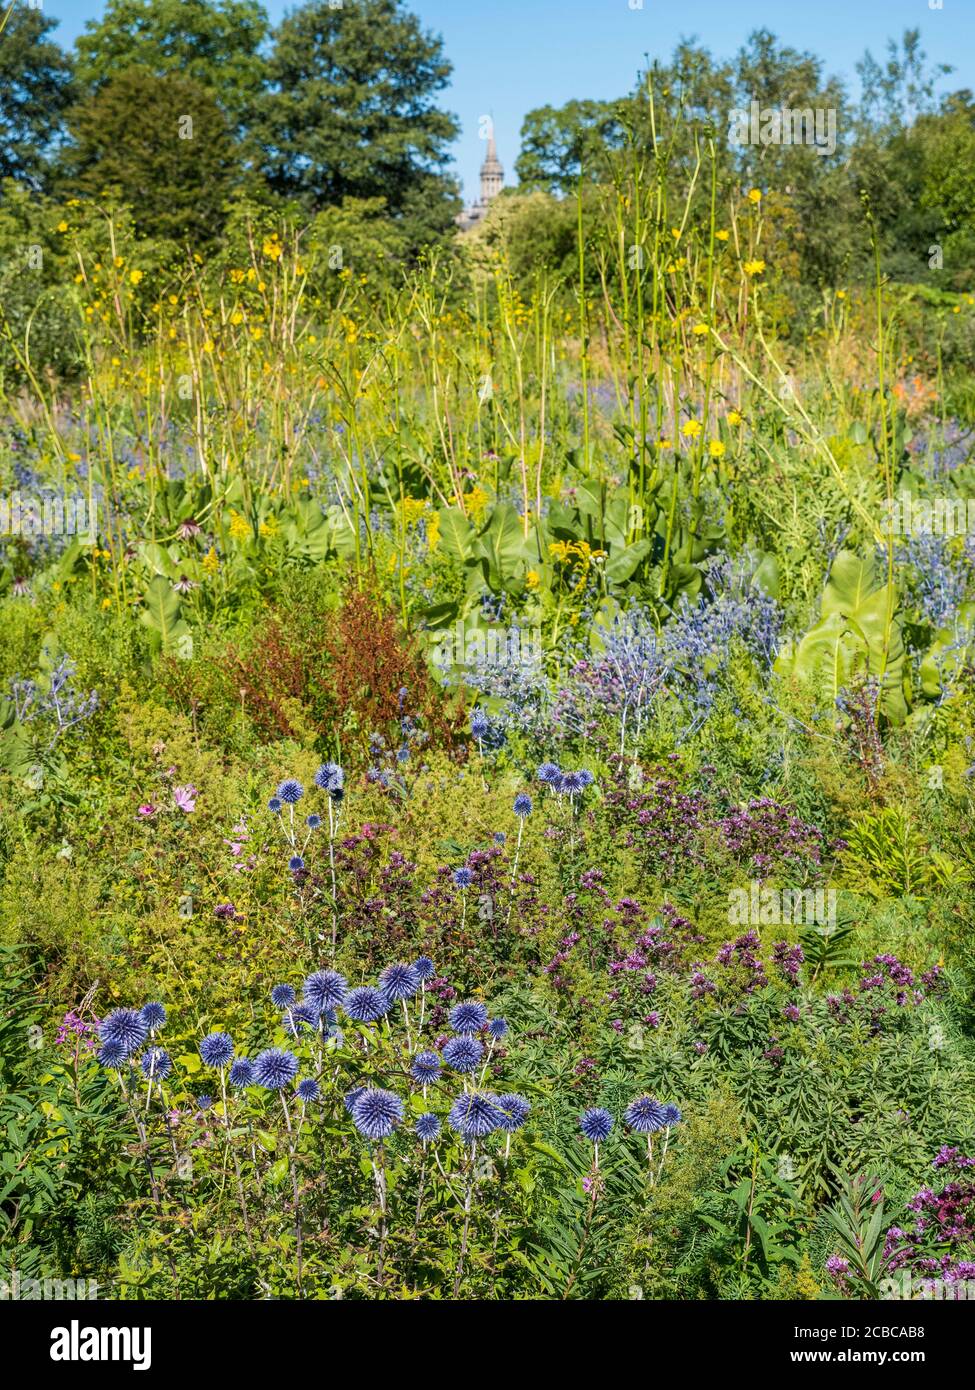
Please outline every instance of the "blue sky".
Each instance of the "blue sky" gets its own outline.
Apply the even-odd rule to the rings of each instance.
[[[637,0],[407,0],[407,7],[420,16],[425,27],[441,34],[455,73],[444,103],[459,117],[463,130],[455,149],[456,169],[468,198],[474,195],[485,144],[478,137],[479,117],[493,114],[498,150],[511,182],[522,120],[528,109],[545,104],[559,105],[574,97],[613,98],[630,90],[644,54],[667,58],[681,37],[695,37],[717,56],[731,56],[754,28],[767,27],[785,43],[823,56],[827,69],[846,78],[857,91],[854,64],[868,46],[880,58],[888,37],[898,37],[906,27],[919,27],[929,60],[954,64],[950,86],[975,88],[975,0],[943,0],[943,9],[931,10],[928,0],[811,0],[804,5],[754,0],[738,6],[723,0],[644,0],[640,10]],[[61,22],[55,36],[67,46],[103,8],[102,0],[44,0],[44,12]],[[294,6],[276,0],[264,0],[272,21]]]

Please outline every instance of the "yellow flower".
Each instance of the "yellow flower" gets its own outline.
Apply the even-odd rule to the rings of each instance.
[[[212,354],[214,350],[214,345],[213,341],[208,339],[203,344],[203,351],[208,354]]]
[[[283,253],[283,249],[277,237],[277,233],[265,240],[262,247],[263,254],[274,261],[280,259]]]
[[[101,606],[102,610],[106,610],[112,608],[112,599],[107,597],[102,600]]]
[[[729,425],[735,426],[739,424],[742,418],[740,414],[737,410],[731,410],[726,417]]]
[[[58,233],[64,234],[69,230],[68,223],[63,220],[58,224],[57,229]]]
[[[230,321],[232,325],[236,326],[243,322],[244,317],[241,311],[235,310],[230,317]]]
[[[657,448],[661,450],[673,448],[673,444],[671,440],[666,438],[660,437],[657,442]]]
[[[847,296],[847,292],[844,290],[838,290],[836,296],[838,300],[844,300]]]
[[[728,230],[723,229],[716,232],[716,239],[723,242],[728,241],[730,234]]]
[[[671,233],[675,240],[679,239],[681,235],[681,231],[680,228],[672,228]]]
[[[693,326],[692,331],[694,335],[701,336],[707,335],[709,330],[707,324],[703,323],[699,323]]]
[[[697,421],[693,419],[689,419],[681,426],[681,434],[688,438],[695,439],[702,433],[703,426]]]
[[[262,327],[256,326],[251,329],[251,335],[253,340],[257,341],[261,339],[263,335]]]
[[[750,276],[755,276],[763,273],[765,269],[765,264],[764,260],[750,260],[743,263],[743,269],[746,275]]]
[[[114,260],[114,264],[116,268],[120,268],[124,265],[124,260],[121,256],[117,256]]]
[[[219,567],[219,562],[214,548],[211,546],[202,562],[202,567],[205,573],[211,577],[216,573]]]
[[[756,188],[752,188],[748,194],[749,201],[757,205],[762,200],[762,194],[760,190]]]
[[[250,539],[252,535],[251,527],[248,523],[236,510],[232,509],[230,516],[230,525],[229,527],[231,538],[240,541]]]
[[[427,543],[428,551],[432,552],[437,549],[439,542],[439,534],[440,518],[438,513],[433,512],[428,519],[427,528]]]
[[[229,271],[231,283],[238,284],[242,283],[245,278],[245,270],[236,268]]]
[[[537,571],[533,570],[529,570],[526,575],[526,584],[529,589],[536,589],[540,582],[540,577]]]
[[[489,501],[488,494],[478,485],[473,488],[471,492],[466,495],[465,500],[468,509],[476,522],[480,522],[486,511]]]
[[[131,270],[129,274],[129,281],[134,286],[138,286],[144,277],[144,272],[141,270],[136,268]]]
[[[709,444],[709,456],[715,459],[719,459],[724,456],[726,449],[725,444],[719,440],[711,440]]]

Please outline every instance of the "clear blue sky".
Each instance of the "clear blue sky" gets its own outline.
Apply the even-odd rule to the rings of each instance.
[[[456,169],[468,198],[474,195],[485,144],[477,137],[479,116],[493,114],[499,154],[511,183],[523,115],[534,106],[562,103],[574,97],[613,98],[630,90],[644,55],[667,58],[681,37],[694,37],[719,57],[731,56],[753,29],[767,27],[785,43],[823,56],[827,70],[846,78],[857,92],[854,64],[868,46],[879,59],[889,37],[899,37],[905,28],[919,27],[929,60],[954,64],[950,86],[975,88],[975,0],[943,0],[943,9],[932,11],[927,0],[810,0],[805,4],[752,0],[738,6],[726,0],[643,0],[643,9],[629,7],[639,0],[407,0],[407,7],[420,16],[425,27],[441,34],[455,72],[445,102],[459,117],[463,129],[455,149]],[[67,47],[89,19],[103,12],[103,0],[43,0],[46,14],[61,21],[55,36]],[[273,21],[294,6],[280,0],[263,0]]]

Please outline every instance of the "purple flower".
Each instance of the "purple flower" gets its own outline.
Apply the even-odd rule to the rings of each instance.
[[[358,1022],[369,1022],[377,1020],[388,1012],[389,1004],[380,990],[373,986],[360,986],[349,991],[345,997],[343,1007],[348,1017]]]
[[[303,990],[305,999],[321,1013],[328,1009],[338,1009],[344,1004],[348,991],[347,981],[339,972],[332,970],[321,970],[309,975],[304,983]]]
[[[607,1110],[596,1107],[585,1110],[581,1117],[579,1127],[585,1137],[595,1144],[603,1142],[609,1135],[613,1127],[613,1118]]]
[[[474,1072],[482,1060],[484,1051],[482,1044],[474,1037],[463,1035],[449,1039],[443,1050],[444,1061],[454,1070],[464,1074]]]
[[[386,967],[379,976],[378,985],[384,996],[391,1003],[412,997],[421,986],[421,978],[414,966],[403,963],[396,963]]]
[[[465,1092],[456,1099],[448,1115],[448,1120],[452,1128],[466,1140],[475,1140],[486,1136],[502,1127],[505,1117],[498,1104],[497,1097],[488,1092]]]
[[[392,1135],[396,1126],[403,1118],[404,1109],[402,1101],[390,1091],[372,1087],[363,1089],[356,1099],[351,1110],[353,1122],[361,1134],[375,1142],[381,1141]]]
[[[641,1097],[631,1103],[627,1108],[625,1115],[626,1124],[635,1132],[643,1134],[652,1134],[665,1126],[664,1109],[659,1102],[649,1097]]]
[[[450,1010],[449,1017],[450,1027],[458,1034],[473,1034],[478,1032],[488,1024],[488,1011],[485,1005],[479,1002],[467,1001],[456,1005]]]

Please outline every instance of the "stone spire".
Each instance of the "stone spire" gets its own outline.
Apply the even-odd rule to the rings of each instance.
[[[480,170],[480,200],[482,204],[486,205],[500,192],[503,185],[504,175],[503,168],[498,158],[492,126],[492,131],[489,138],[486,156]]]

